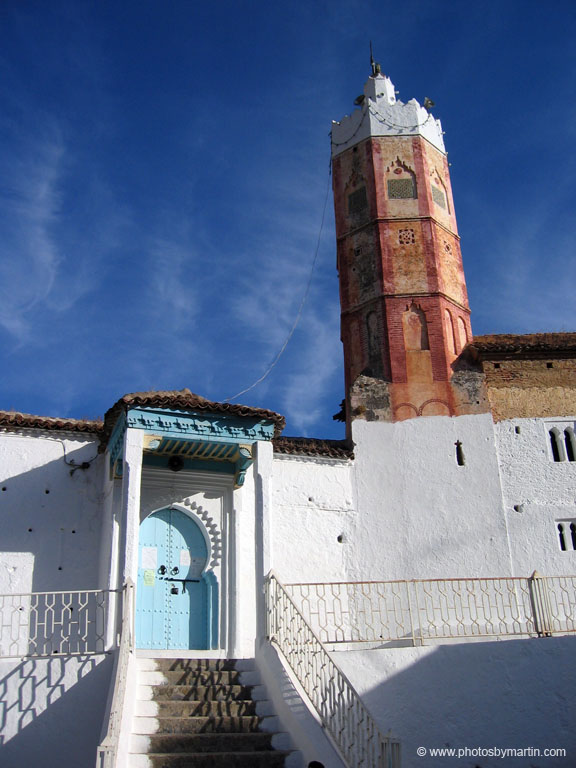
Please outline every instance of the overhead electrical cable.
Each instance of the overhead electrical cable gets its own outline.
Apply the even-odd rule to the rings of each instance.
[[[277,364],[289,343],[300,321],[310,290],[315,267],[318,257],[320,245],[325,219],[326,209],[330,187],[331,169],[330,165],[329,170],[321,221],[315,250],[306,287],[293,324],[285,340],[280,349],[264,373],[252,384],[231,397],[226,398],[224,402],[229,402],[234,400],[251,390],[267,378],[273,369]]]

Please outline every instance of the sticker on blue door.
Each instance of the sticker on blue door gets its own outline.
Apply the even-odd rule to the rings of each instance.
[[[210,634],[213,594],[213,584],[204,572],[208,556],[208,546],[199,525],[190,517],[178,509],[167,508],[154,513],[145,519],[140,526],[139,543],[139,560],[136,609],[136,647],[144,649],[205,649],[211,647]]]

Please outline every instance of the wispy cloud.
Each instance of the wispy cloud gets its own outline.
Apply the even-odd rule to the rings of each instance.
[[[326,397],[331,381],[341,367],[342,348],[339,341],[337,312],[319,317],[315,312],[307,318],[305,326],[305,338],[300,341],[296,371],[287,376],[282,393],[285,413],[296,429],[304,435],[308,435],[331,414],[326,413]],[[337,409],[337,402],[333,402],[335,412]]]
[[[52,235],[52,229],[59,217],[61,198],[58,186],[65,156],[65,146],[57,124],[48,124],[41,133],[28,142],[13,144],[0,156],[0,221],[3,237],[0,253],[0,325],[20,342],[24,341],[30,329],[29,315],[32,309],[49,295],[55,281],[61,257]]]
[[[156,320],[162,319],[162,327],[166,330],[173,332],[185,329],[191,330],[190,325],[199,311],[198,297],[194,280],[190,279],[193,272],[196,256],[194,247],[184,239],[157,237],[152,240],[148,255],[148,287],[151,305],[150,309]]]

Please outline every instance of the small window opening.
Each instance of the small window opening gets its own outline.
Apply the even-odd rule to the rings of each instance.
[[[556,430],[552,428],[549,433],[552,455],[554,462],[558,462],[562,461],[562,459],[559,441],[559,436]]]
[[[495,369],[499,369],[501,367],[500,363],[494,363],[494,367]]]
[[[355,191],[348,196],[348,206],[350,215],[362,213],[367,207],[367,199],[365,186]]]
[[[515,432],[516,434],[520,434],[521,433],[521,429],[520,426],[516,426],[515,428]]]
[[[564,533],[564,527],[562,523],[559,523],[558,526],[560,545],[560,547],[562,551],[566,551],[566,545]]]
[[[413,179],[410,175],[409,177],[398,179],[391,179],[387,181],[388,198],[392,200],[395,199],[413,199],[417,198],[416,186]]]
[[[576,525],[573,521],[570,525],[572,548],[574,550],[576,550]]]
[[[547,368],[549,369],[553,368],[553,363],[549,362],[546,365]]]
[[[566,451],[567,460],[572,462],[576,461],[576,448],[575,444],[576,442],[574,432],[572,428],[567,428],[564,432],[564,440]]]
[[[456,448],[456,459],[458,466],[465,466],[465,461],[464,454],[461,441],[457,440],[455,444]]]

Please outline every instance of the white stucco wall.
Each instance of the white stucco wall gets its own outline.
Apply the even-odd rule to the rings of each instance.
[[[86,657],[43,658],[0,662],[0,765],[4,768],[41,765],[46,768],[60,768],[64,765],[76,768],[94,768],[110,681],[113,658],[110,654]]]
[[[0,511],[2,523],[0,566],[0,586],[12,592],[22,590],[45,591],[71,589],[99,588],[99,559],[101,532],[101,512],[104,495],[103,475],[104,461],[98,454],[98,440],[72,433],[57,434],[33,430],[22,433],[0,433]],[[90,461],[89,469],[77,469],[71,474],[73,467],[66,463],[73,460],[77,464]]]
[[[491,768],[504,765],[508,768],[573,767],[576,750],[576,735],[573,725],[576,715],[576,702],[573,693],[576,682],[576,671],[572,661],[575,645],[574,637],[561,637],[385,650],[335,652],[334,658],[357,689],[384,734],[390,731],[402,741],[402,768],[444,768],[453,764],[461,768]],[[565,748],[567,757],[457,757],[417,756],[417,747],[491,748]]]
[[[344,580],[349,571],[347,559],[347,541],[353,528],[355,515],[351,479],[351,462],[318,458],[274,455],[270,496],[270,565],[281,581],[288,582]]]
[[[511,566],[493,424],[490,415],[455,417],[431,417],[394,423],[354,421],[353,435],[355,457],[354,462],[284,456],[274,457],[271,499],[271,565],[283,581],[310,581],[396,579],[510,575]],[[456,459],[456,441],[461,442],[466,464],[460,467]]]
[[[354,421],[352,433],[355,446],[354,478],[356,514],[348,545],[351,578],[356,579],[400,579],[508,575],[511,570],[492,418],[488,415],[453,417],[429,417],[393,423]],[[461,443],[465,461],[465,466],[459,466],[456,457],[456,441]]]
[[[507,516],[512,556],[516,575],[528,575],[536,569],[544,574],[552,575],[576,573],[576,551],[569,540],[567,551],[561,551],[557,526],[559,521],[567,522],[576,521],[576,462],[553,462],[548,431],[554,426],[574,426],[576,418],[568,419],[519,419],[503,421],[496,425],[497,446],[501,472],[505,511]]]

